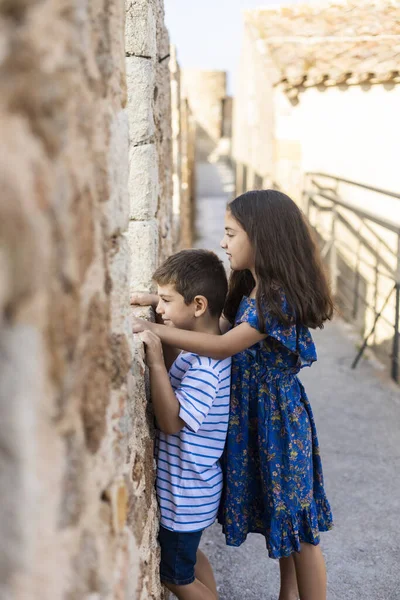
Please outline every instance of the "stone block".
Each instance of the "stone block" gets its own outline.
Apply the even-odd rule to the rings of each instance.
[[[221,136],[223,121],[223,101],[226,96],[226,72],[222,71],[207,71],[195,69],[184,69],[181,74],[182,76],[182,90],[183,96],[188,98],[192,112],[196,121],[204,130],[214,143],[218,142]]]
[[[118,248],[116,252],[110,252],[109,257],[109,272],[111,280],[111,328],[113,332],[120,333],[126,333],[126,320],[129,314],[129,288],[130,266],[130,252],[127,233],[117,237]]]
[[[83,495],[83,487],[85,475],[84,443],[74,431],[69,431],[64,435],[65,451],[65,463],[63,479],[63,492],[61,496],[61,504],[59,513],[58,526],[61,528],[72,527],[77,525],[81,516],[84,504]]]
[[[70,583],[71,587],[64,596],[67,600],[77,600],[81,598],[86,598],[91,595],[99,593],[100,597],[103,597],[102,589],[105,591],[100,567],[99,544],[94,532],[87,530],[83,530],[81,536],[78,552],[73,558],[71,562],[71,571],[74,575]]]
[[[155,81],[155,67],[153,61],[147,59],[135,57],[126,57],[126,68],[128,92],[128,107],[127,107],[129,122],[129,140],[132,145],[148,141],[152,138],[155,132],[155,128],[153,112],[153,104]]]
[[[158,243],[159,234],[157,221],[154,219],[146,221],[131,221],[129,225],[128,236],[131,255],[131,264],[130,291],[139,290],[148,290],[153,289],[152,275],[157,267]]]
[[[129,154],[129,184],[130,206],[130,218],[134,220],[146,220],[150,218],[154,218],[157,210],[158,198],[158,170],[156,149],[154,143],[131,147]]]
[[[118,112],[111,124],[110,131],[110,143],[108,153],[108,171],[110,196],[108,201],[105,205],[105,212],[107,219],[107,233],[111,236],[126,230],[129,222],[128,174],[128,158],[129,130],[127,109]]]
[[[106,432],[107,409],[110,399],[112,364],[109,331],[109,308],[108,303],[101,300],[98,293],[91,298],[85,326],[86,334],[86,343],[82,355],[81,371],[82,383],[80,391],[81,401],[81,413],[87,449],[93,454],[97,452]]]
[[[113,333],[110,337],[111,359],[111,385],[113,389],[119,389],[126,381],[126,377],[131,364],[131,360],[132,358],[128,341],[125,335]]]
[[[0,484],[2,492],[0,508],[0,532],[1,536],[0,551],[0,597],[6,597],[7,591],[11,590],[11,579],[25,570],[29,569],[33,560],[40,488],[36,476],[38,455],[37,432],[38,409],[45,394],[45,348],[39,332],[33,327],[18,324],[11,327],[2,327],[0,338],[0,421],[2,425],[0,429]]]
[[[125,49],[128,55],[133,55],[147,57],[155,57],[157,52],[156,39],[156,20],[152,3],[147,0],[129,0],[126,4],[126,19],[125,42]]]
[[[164,2],[158,2],[156,7],[157,15],[156,19],[157,29],[156,37],[157,35],[157,51],[159,59],[163,59],[169,54],[170,50],[170,43],[168,30],[165,24],[165,13]]]
[[[105,492],[105,496],[111,505],[112,526],[114,533],[119,533],[123,530],[127,516],[127,510],[128,494],[124,478],[121,476],[114,480]]]

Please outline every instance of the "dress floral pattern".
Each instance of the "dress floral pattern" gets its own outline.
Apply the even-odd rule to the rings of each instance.
[[[230,419],[224,459],[225,483],[219,514],[228,545],[240,546],[251,531],[264,534],[270,558],[279,558],[300,551],[300,542],[319,544],[319,532],[332,528],[332,515],[324,490],[322,468],[316,429],[311,407],[297,374],[302,367],[311,365],[316,359],[315,347],[309,330],[291,318],[291,326],[286,326],[266,312],[265,316],[265,333],[269,334],[265,340],[234,356],[232,366]],[[255,300],[243,297],[236,316],[235,325],[246,322],[258,330],[258,319]],[[291,315],[283,294],[282,305],[286,314]]]

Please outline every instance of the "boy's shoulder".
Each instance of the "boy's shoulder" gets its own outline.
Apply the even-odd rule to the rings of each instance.
[[[217,374],[231,365],[231,357],[225,359],[219,360],[189,352],[181,352],[176,359],[173,365],[182,367],[186,370],[190,368],[195,369],[202,369],[214,372]]]
[[[208,356],[201,356],[192,352],[181,352],[177,357],[171,367],[170,373],[181,380],[190,371],[197,371],[203,374],[202,377],[206,376],[207,372],[211,376],[218,380],[224,375],[230,373],[231,361],[231,357],[220,360],[217,360]]]

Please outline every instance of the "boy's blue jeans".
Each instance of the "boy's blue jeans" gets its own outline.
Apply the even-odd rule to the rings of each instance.
[[[160,526],[159,537],[159,541],[161,548],[160,576],[162,582],[177,585],[187,585],[191,583],[195,580],[195,572],[196,556],[203,530],[191,532],[175,532]]]

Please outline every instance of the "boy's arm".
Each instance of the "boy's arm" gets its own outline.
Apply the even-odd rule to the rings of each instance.
[[[156,310],[159,301],[159,297],[157,294],[145,292],[133,292],[130,301],[130,305],[148,306],[152,306],[155,312],[155,318],[157,323],[162,324],[162,321]],[[168,371],[181,351],[179,348],[176,348],[169,345],[163,345],[164,362]]]
[[[150,377],[151,395],[155,416],[160,430],[168,434],[176,434],[185,426],[185,422],[179,417],[180,405],[172,388],[166,367],[165,367],[160,339],[153,333],[149,331],[143,331],[140,336],[142,340],[146,345],[146,352],[147,362],[150,372]]]

